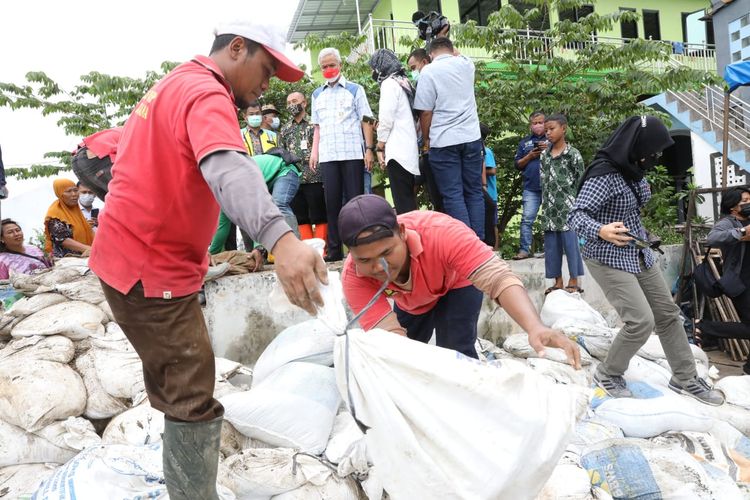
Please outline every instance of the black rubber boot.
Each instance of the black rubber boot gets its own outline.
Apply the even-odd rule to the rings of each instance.
[[[170,500],[218,500],[216,485],[221,432],[223,417],[206,422],[175,422],[165,419],[165,426],[163,436],[163,469]]]

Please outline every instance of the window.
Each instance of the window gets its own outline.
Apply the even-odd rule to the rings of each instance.
[[[459,0],[459,16],[462,23],[473,20],[479,25],[486,26],[488,23],[489,15],[500,8],[500,0]]]
[[[750,15],[747,14],[741,18],[740,23],[740,27],[744,27],[750,24]]]
[[[740,37],[740,33],[738,30],[737,32],[733,32],[731,35],[731,41],[734,42],[738,41]]]
[[[646,39],[661,40],[659,17],[659,11],[642,9],[644,28],[644,36]]]
[[[550,27],[549,13],[546,4],[541,7],[543,14],[530,22],[529,29],[537,31],[548,30]],[[532,3],[528,3],[521,0],[509,0],[509,3],[519,12],[523,13],[536,7],[536,5]]]
[[[703,20],[705,14],[703,9],[693,12],[682,12],[682,20],[683,42],[691,44],[713,44],[713,27],[711,19]]]
[[[418,0],[418,10],[426,14],[430,12],[435,11],[442,14],[441,4],[440,0]]]
[[[732,53],[732,63],[737,62],[741,60],[741,52],[739,51]]]
[[[628,21],[620,20],[621,30],[621,34],[622,38],[638,38],[638,29],[636,21]],[[631,12],[635,12],[635,8],[622,8],[621,6],[620,11],[623,12],[627,11]]]
[[[590,14],[594,12],[594,6],[591,4],[585,4],[579,7],[565,10],[561,10],[559,13],[559,20],[569,20],[573,22],[577,22]]]
[[[750,46],[750,37],[746,37],[742,39],[742,48],[746,48],[746,47]]]

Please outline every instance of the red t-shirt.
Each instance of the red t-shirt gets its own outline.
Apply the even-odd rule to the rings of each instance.
[[[100,216],[98,229],[91,253],[90,266],[101,279],[122,293],[127,293],[138,281],[142,282],[146,297],[170,298],[188,295],[200,289],[208,264],[207,250],[218,221],[219,207],[198,166],[201,160],[211,153],[223,150],[245,152],[238,125],[234,100],[228,83],[215,63],[208,57],[198,56],[191,61],[180,65],[156,84],[139,102],[125,125],[106,201],[106,210]]]
[[[109,157],[114,164],[117,154],[118,144],[122,134],[123,127],[115,127],[117,128],[108,129],[97,132],[83,139],[78,147],[86,147],[99,158]]]
[[[445,214],[428,211],[415,211],[397,216],[397,220],[406,226],[406,239],[411,261],[410,267],[412,290],[406,291],[393,284],[389,285],[385,292],[359,321],[364,330],[368,330],[378,323],[392,310],[386,298],[391,297],[400,309],[415,315],[422,314],[432,309],[440,298],[452,290],[472,285],[468,277],[477,269],[494,257],[492,249],[480,240],[473,231],[463,223]],[[383,283],[378,280],[358,275],[353,257],[349,255],[344,265],[342,276],[343,291],[347,301],[355,314],[362,310]]]

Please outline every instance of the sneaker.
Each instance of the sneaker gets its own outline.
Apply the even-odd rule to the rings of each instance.
[[[594,374],[593,381],[610,396],[616,398],[634,397],[632,393],[627,387],[625,379],[621,376],[609,376],[598,371]]]
[[[519,251],[516,255],[512,257],[512,260],[522,260],[527,259],[531,256],[528,252],[524,251]]]
[[[724,394],[720,391],[712,389],[704,380],[696,376],[692,379],[685,381],[681,381],[673,377],[670,379],[669,388],[677,393],[689,396],[711,406],[717,406],[722,405],[725,401]]]

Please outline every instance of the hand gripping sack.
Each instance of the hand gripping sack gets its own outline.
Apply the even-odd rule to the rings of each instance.
[[[352,330],[337,339],[334,356],[337,381],[343,395],[348,395],[356,417],[367,429],[366,436],[367,448],[382,479],[384,488],[394,500],[420,498],[441,499],[534,498],[551,475],[573,431],[577,419],[587,408],[589,390],[581,387],[557,385],[518,363],[499,362],[484,364],[450,350],[413,341],[389,332],[375,329],[367,332]]]

